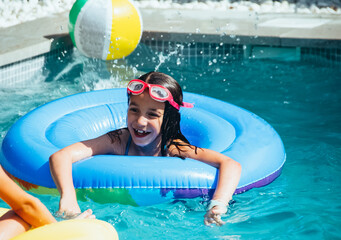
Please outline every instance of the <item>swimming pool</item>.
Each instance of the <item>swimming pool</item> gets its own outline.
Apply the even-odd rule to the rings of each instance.
[[[86,200],[79,203],[82,209],[92,208],[98,218],[107,221],[115,226],[121,239],[285,239],[289,238],[306,239],[331,239],[340,237],[341,211],[340,199],[341,175],[340,155],[341,151],[341,61],[332,61],[312,51],[301,52],[299,56],[283,54],[282,58],[263,59],[253,56],[245,57],[244,46],[207,45],[203,44],[188,48],[186,44],[175,44],[170,51],[156,51],[141,43],[137,50],[125,60],[115,61],[109,63],[83,58],[76,50],[67,52],[64,56],[46,64],[43,71],[32,76],[30,82],[26,82],[17,87],[0,87],[0,136],[2,140],[9,127],[20,117],[37,106],[63,96],[79,92],[96,89],[125,86],[126,81],[143,72],[157,69],[173,76],[179,81],[184,90],[214,97],[248,109],[268,121],[277,131],[282,138],[287,152],[287,160],[281,176],[269,185],[236,196],[227,216],[223,218],[228,222],[222,227],[205,227],[202,222],[205,209],[199,198],[185,201],[179,200],[154,206],[138,207],[115,204],[101,204]],[[43,195],[36,195],[53,212],[57,211],[59,198],[55,196]],[[4,203],[0,200],[0,207],[6,207]]]

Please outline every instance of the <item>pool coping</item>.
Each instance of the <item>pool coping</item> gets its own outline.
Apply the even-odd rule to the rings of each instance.
[[[155,40],[185,42],[202,42],[215,43],[219,42],[232,44],[255,45],[266,45],[284,47],[304,47],[341,48],[341,16],[324,14],[265,13],[245,12],[230,12],[215,10],[177,9],[150,9],[140,8],[144,26],[142,40]],[[63,12],[10,27],[0,29],[0,67],[26,59],[41,55],[60,48],[64,48],[72,46],[68,31],[68,12]]]

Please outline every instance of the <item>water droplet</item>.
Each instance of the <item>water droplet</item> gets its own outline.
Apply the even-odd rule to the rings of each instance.
[[[177,58],[177,60],[176,64],[179,65],[181,64],[181,62],[180,58]]]

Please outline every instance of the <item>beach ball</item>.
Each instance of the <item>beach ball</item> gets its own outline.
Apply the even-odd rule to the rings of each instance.
[[[137,47],[142,35],[142,22],[141,15],[138,10],[131,1],[127,0],[77,0],[74,4],[70,11],[69,20],[69,30],[72,41],[74,45],[80,52],[86,56],[106,60],[118,59],[128,56]]]

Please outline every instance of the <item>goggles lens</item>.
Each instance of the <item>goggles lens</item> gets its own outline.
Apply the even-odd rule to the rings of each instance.
[[[155,97],[159,99],[162,99],[167,100],[167,99],[169,96],[168,92],[164,89],[156,86],[152,86],[150,92],[152,96],[153,94],[153,97]]]
[[[180,106],[174,101],[172,96],[168,89],[160,85],[148,84],[138,79],[134,79],[129,82],[127,87],[128,93],[130,93],[134,95],[138,95],[142,93],[146,87],[149,87],[149,93],[150,95],[154,100],[163,102],[168,101],[172,106],[178,110],[179,110]],[[193,104],[183,102],[183,107],[187,107],[189,108],[193,107]]]
[[[130,91],[137,92],[143,89],[144,87],[145,86],[141,83],[136,81],[131,81],[128,86],[128,88]]]

